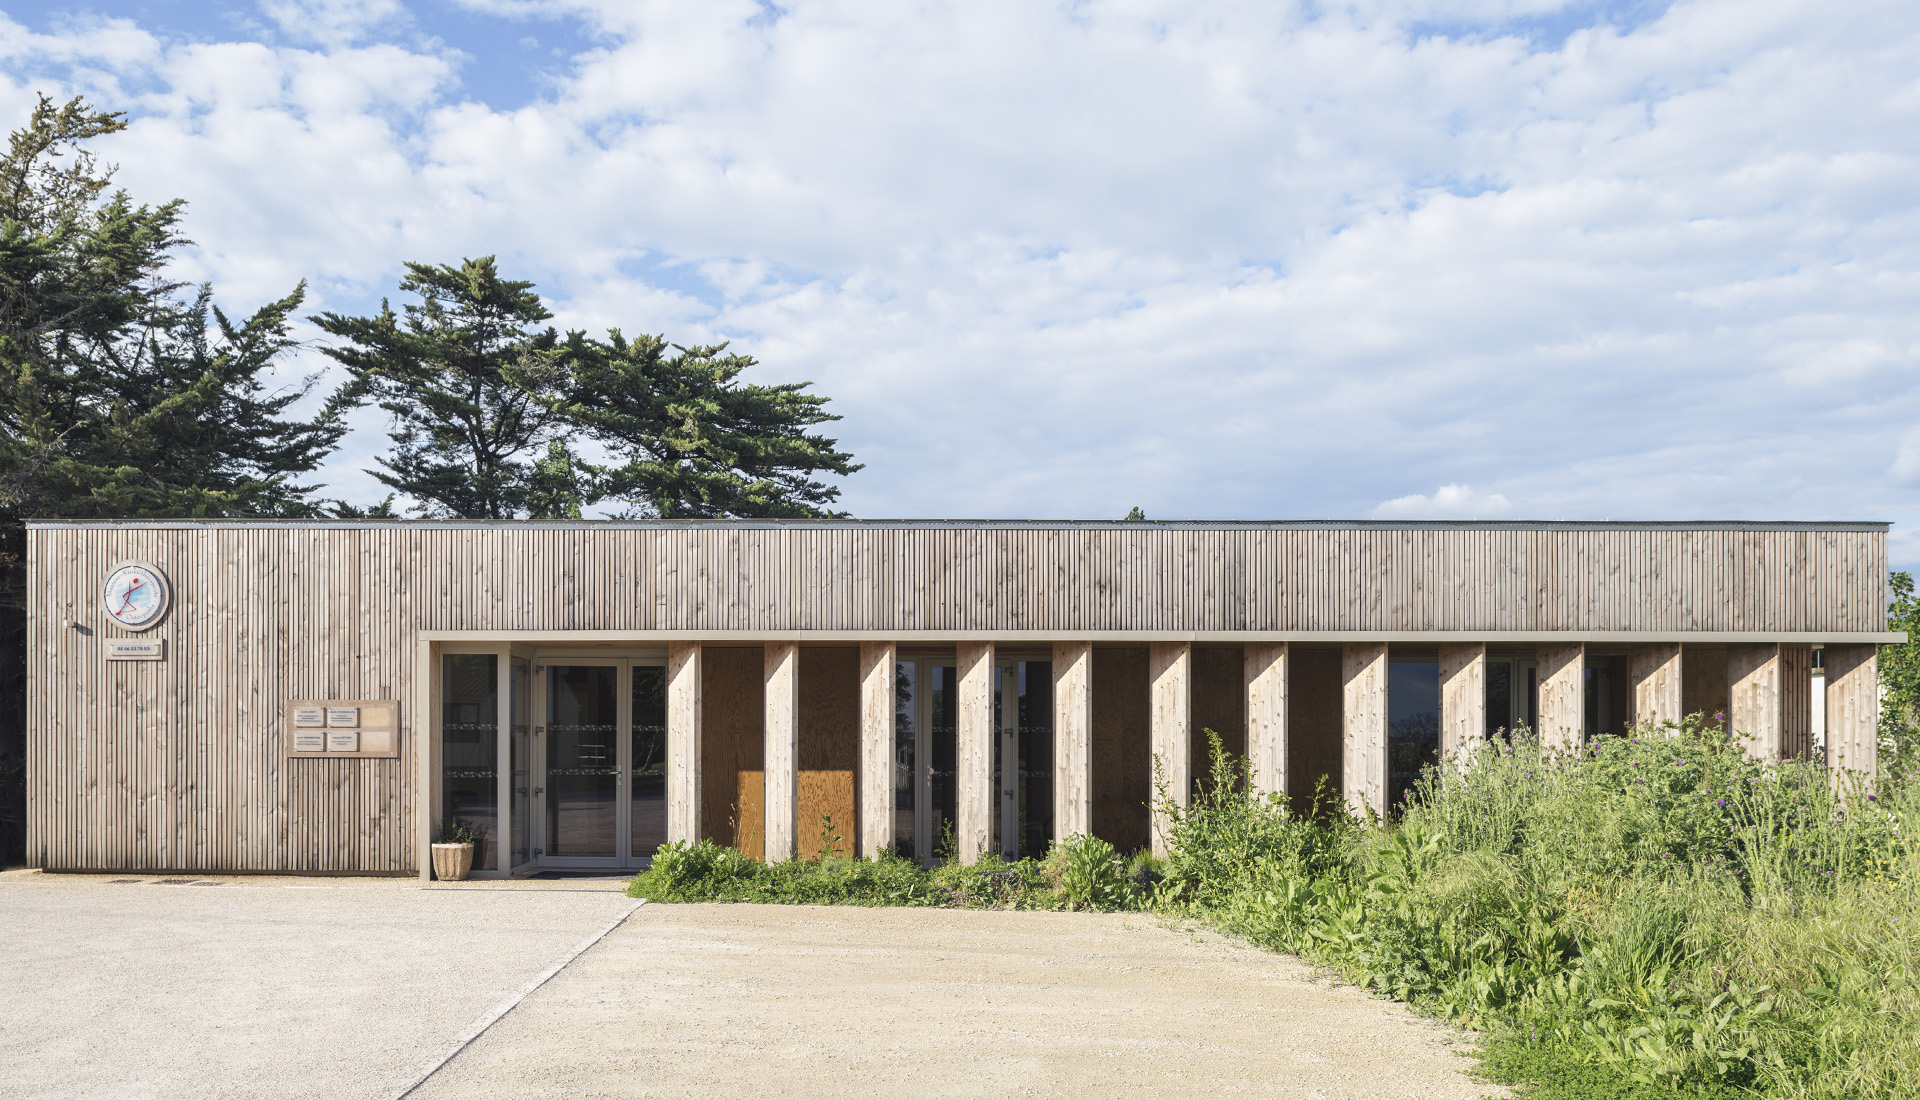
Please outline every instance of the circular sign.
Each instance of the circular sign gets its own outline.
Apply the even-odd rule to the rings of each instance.
[[[166,611],[169,601],[169,591],[165,577],[154,567],[138,563],[129,563],[118,567],[109,575],[102,590],[104,605],[111,618],[121,626],[133,630],[143,630],[156,624]]]

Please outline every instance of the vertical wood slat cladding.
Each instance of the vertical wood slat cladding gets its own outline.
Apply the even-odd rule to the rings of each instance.
[[[1787,759],[1809,760],[1813,751],[1813,706],[1812,647],[1808,645],[1784,644],[1780,647],[1782,662],[1783,722],[1783,753]]]
[[[1463,760],[1462,750],[1486,738],[1486,645],[1479,643],[1443,643],[1437,648],[1440,701],[1440,752],[1443,760]]]
[[[766,527],[105,524],[30,529],[30,856],[46,867],[399,872],[412,869],[425,806],[413,763],[422,692],[415,640],[420,630],[1007,630],[1877,631],[1884,628],[1886,540],[1884,529],[1265,526],[818,526]],[[273,717],[287,698],[388,698],[402,705],[401,759],[286,759],[277,752]],[[132,635],[103,620],[96,588],[112,566],[136,558],[160,566],[174,585],[174,608],[150,633],[169,647],[163,662],[104,662],[102,642]],[[737,776],[724,769],[701,775],[702,832],[739,813]]]
[[[1830,645],[1825,648],[1826,687],[1824,700],[1827,744],[1827,764],[1834,783],[1846,791],[1854,780],[1848,775],[1871,776],[1877,772],[1879,704],[1878,649],[1870,645]]]
[[[861,643],[858,652],[859,699],[858,703],[859,739],[858,772],[858,856],[872,859],[892,850],[895,844],[896,806],[896,673],[897,647],[891,642]]]

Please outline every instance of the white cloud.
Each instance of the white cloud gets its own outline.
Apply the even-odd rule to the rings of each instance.
[[[1381,519],[1493,519],[1505,516],[1511,510],[1507,498],[1501,494],[1476,492],[1471,485],[1451,484],[1439,487],[1432,495],[1412,494],[1385,501],[1371,510],[1370,518]]]
[[[176,40],[162,27],[98,21],[40,35],[0,24],[0,107],[14,114],[50,80],[136,114],[109,152],[138,196],[189,198],[193,276],[214,278],[224,300],[254,303],[308,276],[322,308],[367,309],[391,289],[401,261],[496,253],[548,293],[563,323],[663,331],[682,341],[729,338],[764,361],[765,378],[810,378],[835,399],[843,438],[869,468],[848,483],[847,506],[861,515],[1117,515],[1136,502],[1154,516],[1498,515],[1515,499],[1540,516],[1920,518],[1920,476],[1889,458],[1920,419],[1920,203],[1909,183],[1920,171],[1920,8],[1893,0],[1865,0],[1841,20],[1809,0],[1690,0],[1629,31],[1598,24],[1543,43],[1502,20],[1567,13],[1556,4],[1378,0],[1307,11],[1235,0],[1037,5],[1009,0],[903,6],[820,0],[784,5],[469,1],[468,7],[533,18],[580,11],[602,35],[546,97],[509,107],[475,94],[488,64],[393,29],[433,30],[429,16],[361,1],[308,7],[321,48]],[[364,497],[372,428],[340,459],[335,485]]]
[[[1888,470],[1886,476],[1897,484],[1908,485],[1920,484],[1920,428],[1909,429],[1902,437],[1894,462]]]

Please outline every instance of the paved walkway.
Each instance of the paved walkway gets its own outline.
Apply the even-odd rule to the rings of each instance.
[[[1296,962],[1142,916],[738,906],[644,906],[524,999],[411,1092],[410,1100],[495,1097],[1153,1097],[1474,1098],[1499,1091],[1469,1080],[1456,1034],[1357,991],[1318,980]],[[628,909],[616,883],[587,880],[429,890],[412,881],[226,880],[218,888],[9,873],[0,876],[0,936],[16,946],[0,976],[0,1095],[46,1097],[394,1097],[475,1023]]]

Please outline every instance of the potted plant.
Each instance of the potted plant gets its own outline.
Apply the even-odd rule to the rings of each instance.
[[[432,857],[434,876],[441,880],[458,881],[468,879],[473,865],[476,843],[484,837],[485,829],[459,818],[448,818],[443,820],[432,845]]]

